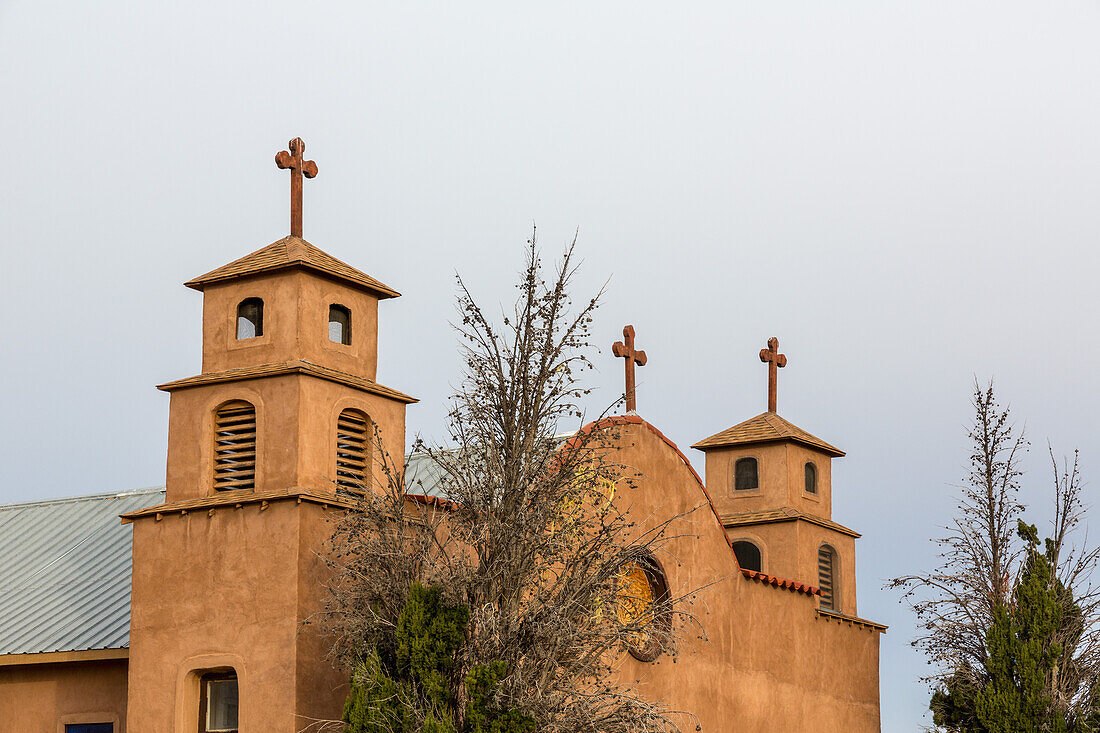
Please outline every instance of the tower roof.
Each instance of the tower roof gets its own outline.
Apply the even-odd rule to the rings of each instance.
[[[187,287],[202,291],[207,284],[285,269],[298,268],[312,270],[351,284],[368,291],[382,299],[396,297],[401,294],[371,277],[324,252],[304,239],[291,235],[264,247],[254,252],[185,283]]]
[[[695,449],[706,450],[722,447],[784,441],[793,441],[815,448],[835,457],[845,456],[844,452],[796,426],[772,411],[763,413],[714,435],[693,445]]]

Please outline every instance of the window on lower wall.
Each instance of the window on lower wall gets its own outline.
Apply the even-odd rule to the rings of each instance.
[[[741,569],[758,572],[762,571],[761,553],[759,548],[752,542],[745,540],[733,542],[733,550],[739,565]]]
[[[65,733],[114,733],[114,728],[113,723],[82,723],[80,724],[67,724],[65,727]]]
[[[200,733],[238,733],[238,682],[235,672],[207,674],[201,678],[199,729]]]

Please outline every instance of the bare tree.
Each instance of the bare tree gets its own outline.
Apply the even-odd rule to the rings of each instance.
[[[986,664],[986,632],[992,624],[995,607],[1006,603],[1011,591],[1013,573],[1022,549],[1013,541],[1022,507],[1019,501],[1019,461],[1027,445],[1024,434],[1012,424],[1009,410],[998,405],[991,381],[984,389],[975,381],[972,397],[975,416],[967,434],[971,442],[968,479],[963,486],[947,536],[933,540],[940,548],[940,566],[931,573],[908,575],[893,579],[888,586],[904,590],[902,598],[910,604],[918,619],[918,636],[914,642],[938,669],[929,680],[942,683],[955,674],[980,675]]]
[[[972,398],[975,418],[967,434],[971,443],[970,470],[946,536],[933,540],[940,548],[940,566],[931,572],[894,578],[887,586],[898,589],[918,618],[918,634],[913,643],[923,651],[935,669],[926,679],[937,691],[931,706],[939,724],[949,730],[984,731],[970,709],[975,694],[989,681],[987,639],[997,607],[1011,608],[1025,547],[1016,532],[1024,508],[1019,499],[1021,474],[1019,462],[1028,445],[1022,429],[1014,428],[1009,409],[997,403],[992,382],[984,387],[975,382]],[[1091,574],[1100,556],[1100,548],[1089,549],[1086,537],[1079,546],[1073,539],[1085,516],[1077,454],[1060,465],[1048,445],[1054,469],[1053,490],[1055,507],[1051,538],[1046,543],[1046,556],[1054,569],[1063,616],[1055,638],[1046,641],[1062,650],[1046,684],[1050,703],[1064,714],[1069,731],[1076,733],[1098,730],[1095,710],[1100,676],[1100,593],[1091,585]]]
[[[409,497],[417,488],[405,486],[405,467],[386,457],[376,463],[374,490],[367,489],[335,530],[330,558],[334,572],[327,618],[337,661],[348,669],[360,664],[365,654],[393,643],[396,622],[414,581],[442,589],[447,600],[469,609],[469,620],[450,683],[459,702],[453,713],[461,730],[463,681],[472,669],[491,662],[505,662],[508,672],[494,691],[496,703],[534,718],[539,731],[624,733],[679,730],[662,704],[644,699],[615,673],[626,649],[658,649],[675,655],[675,640],[683,624],[692,622],[682,599],[666,595],[649,602],[628,598],[623,569],[642,567],[673,535],[677,517],[640,522],[612,499],[617,488],[639,479],[629,467],[617,463],[612,445],[617,438],[614,420],[600,420],[563,438],[562,425],[583,423],[581,374],[589,368],[589,329],[599,296],[574,308],[568,292],[576,271],[573,240],[552,278],[546,279],[532,235],[513,313],[494,326],[459,277],[459,323],[454,324],[462,340],[466,374],[451,407],[448,449],[426,448],[438,481],[432,496]]]

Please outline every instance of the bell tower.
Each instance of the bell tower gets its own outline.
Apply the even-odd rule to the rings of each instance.
[[[761,362],[768,364],[768,410],[691,446],[705,453],[705,483],[729,535],[742,568],[795,580],[821,589],[820,606],[826,612],[856,616],[856,602],[854,557],[858,533],[832,520],[831,460],[845,456],[844,452],[778,415],[778,370],[787,365],[787,356],[779,352],[779,341],[773,336],[759,354]]]
[[[296,137],[275,161],[291,173],[291,235],[185,283],[203,294],[201,373],[157,387],[171,394],[165,503],[123,516],[134,524],[128,719],[133,730],[184,732],[231,729],[293,732],[341,707],[347,678],[326,660],[327,644],[312,618],[324,609],[326,568],[322,556],[337,513],[350,505],[349,495],[375,490],[373,469],[380,447],[400,463],[405,449],[405,407],[417,400],[377,382],[378,303],[400,293],[302,239],[302,179],[317,176],[317,164],[304,159],[305,144]]]

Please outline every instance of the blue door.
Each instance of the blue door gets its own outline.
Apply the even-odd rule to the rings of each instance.
[[[68,724],[65,728],[65,733],[114,733],[113,723],[95,723],[93,724]]]

